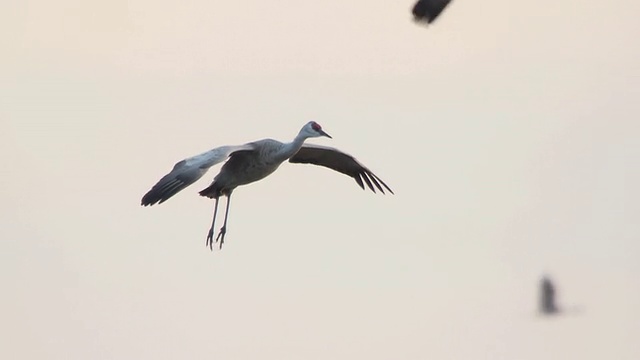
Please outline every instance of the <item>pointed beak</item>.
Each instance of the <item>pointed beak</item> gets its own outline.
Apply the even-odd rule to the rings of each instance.
[[[331,139],[333,138],[328,134],[322,130],[317,131],[323,136],[327,137]]]

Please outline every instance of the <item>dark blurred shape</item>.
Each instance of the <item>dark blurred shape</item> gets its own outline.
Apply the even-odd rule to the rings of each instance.
[[[554,285],[550,279],[546,276],[543,276],[540,282],[540,300],[539,307],[540,313],[545,315],[549,315],[558,314],[559,310],[556,304],[556,290]]]
[[[413,6],[412,12],[415,21],[425,21],[429,23],[433,22],[450,2],[452,0],[420,0]]]

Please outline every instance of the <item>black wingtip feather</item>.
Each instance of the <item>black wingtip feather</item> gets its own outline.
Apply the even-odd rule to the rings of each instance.
[[[365,172],[361,174],[363,179],[364,179],[367,185],[371,191],[375,193],[376,192],[366,172]]]
[[[365,190],[365,188],[360,174],[356,174],[354,177],[355,180],[360,187],[364,190]]]
[[[378,188],[379,191],[383,194],[385,193],[382,187],[381,187],[374,174],[370,173],[369,176],[374,185]]]
[[[141,200],[141,205],[144,206],[151,206],[155,204],[158,200],[153,197],[152,191],[150,191],[146,193]]]
[[[392,194],[394,194],[394,193],[390,187],[382,180],[379,177],[372,173],[371,175],[378,181]]]
[[[144,195],[141,201],[141,206],[151,206],[155,204],[161,204],[185,188],[187,185],[183,182],[177,179],[173,179],[165,183],[160,182],[150,190]]]
[[[364,190],[366,190],[365,183],[370,190],[376,193],[376,187],[382,194],[386,194],[385,189],[391,194],[395,194],[391,188],[383,181],[376,175],[369,171],[365,171],[353,174],[352,176],[355,180],[358,185]]]

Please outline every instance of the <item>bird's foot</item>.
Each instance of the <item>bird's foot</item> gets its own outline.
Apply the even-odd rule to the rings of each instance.
[[[212,251],[213,249],[213,238],[214,232],[213,227],[209,230],[206,241],[206,246],[209,246]],[[217,243],[217,238],[216,241]]]
[[[220,242],[219,248],[221,249],[224,242],[224,238],[226,233],[226,226],[223,226],[219,231],[218,235],[216,238],[216,244],[219,240]]]

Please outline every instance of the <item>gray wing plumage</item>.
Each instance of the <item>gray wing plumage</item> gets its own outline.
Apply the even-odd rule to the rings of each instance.
[[[232,154],[237,151],[248,150],[254,150],[254,146],[250,144],[234,146],[222,146],[192,157],[183,160],[175,164],[171,172],[160,179],[143,197],[141,201],[141,205],[148,206],[162,203],[193,183],[202,177],[208,170],[212,166],[225,160]]]
[[[393,194],[393,192],[380,178],[359,162],[352,156],[334,148],[310,144],[303,144],[299,151],[288,160],[292,163],[305,163],[323,166],[345,174],[355,179],[355,180],[362,189],[365,189],[364,182],[372,192],[376,192],[374,186],[384,194],[384,188]]]

